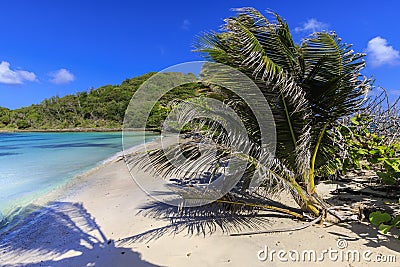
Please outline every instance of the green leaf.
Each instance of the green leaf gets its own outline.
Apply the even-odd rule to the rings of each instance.
[[[392,218],[391,217],[388,213],[383,213],[379,211],[375,211],[377,212],[373,212],[369,215],[369,219],[370,221],[373,225],[378,226],[382,223],[388,222],[391,221]]]
[[[379,226],[379,232],[380,230],[383,234],[387,234],[390,230],[392,227],[392,225],[388,225],[382,224]]]
[[[393,219],[392,224],[394,227],[399,227],[400,225],[400,215],[398,215]]]
[[[357,153],[361,155],[365,155],[369,153],[364,149],[361,148],[357,150]]]
[[[367,164],[363,164],[363,168],[366,170],[370,170],[370,166]]]
[[[358,122],[358,117],[352,117],[350,120],[352,124],[356,125],[360,125],[359,120]]]
[[[383,151],[379,149],[372,149],[374,150],[370,150],[369,153],[370,155],[374,155],[380,153],[378,154],[383,154]]]
[[[396,183],[396,179],[391,175],[387,173],[379,172],[376,173],[379,178],[381,178],[383,183],[387,184],[392,185]]]

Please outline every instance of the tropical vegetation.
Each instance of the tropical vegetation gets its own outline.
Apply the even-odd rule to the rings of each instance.
[[[56,96],[43,100],[40,104],[36,104],[26,107],[10,110],[6,108],[0,107],[0,129],[9,130],[69,130],[90,129],[94,130],[99,129],[112,129],[119,130],[122,126],[126,109],[133,95],[143,82],[150,78],[155,73],[149,73],[144,75],[123,81],[120,85],[108,85],[102,86],[96,89],[92,88],[87,91],[80,92],[62,97]],[[150,115],[147,126],[150,129],[159,130],[161,121],[167,116],[167,106],[171,99],[184,99],[196,96],[198,90],[201,90],[204,86],[197,84],[188,84],[173,89],[157,102]],[[185,75],[180,73],[168,73],[165,82],[169,79],[175,79],[179,76]],[[139,117],[140,110],[136,111]]]

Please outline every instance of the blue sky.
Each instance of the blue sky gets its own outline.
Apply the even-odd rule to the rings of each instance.
[[[223,19],[234,14],[230,9],[235,7],[252,6],[260,10],[272,9],[286,19],[297,42],[308,35],[314,30],[335,30],[344,42],[354,44],[354,51],[367,53],[367,68],[362,72],[368,76],[373,75],[376,80],[375,85],[387,88],[393,97],[400,95],[400,41],[398,11],[400,7],[400,1],[353,1],[349,0],[321,1],[284,1],[280,0],[244,1],[208,1],[118,1],[35,0],[31,1],[12,0],[14,1],[0,1],[0,105],[13,109],[39,102],[54,95],[60,96],[107,84],[118,84],[125,79],[152,71],[159,71],[169,66],[189,61],[202,59],[198,54],[191,52],[195,38],[203,32],[218,29],[223,23]]]

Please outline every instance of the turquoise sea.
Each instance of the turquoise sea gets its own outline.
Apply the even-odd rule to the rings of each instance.
[[[30,132],[28,133],[0,133],[0,220],[17,208],[28,204],[33,200],[48,192],[53,189],[58,187],[74,177],[87,171],[103,163],[106,159],[111,157],[122,150],[121,132],[59,133],[42,133]],[[144,140],[144,132],[136,132],[129,135],[129,146],[135,146],[143,143],[143,140],[150,141],[156,139],[158,135],[146,133]]]

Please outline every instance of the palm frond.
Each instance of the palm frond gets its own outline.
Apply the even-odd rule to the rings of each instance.
[[[309,100],[313,115],[313,130],[311,133],[312,143],[316,144],[322,129],[326,128],[330,130],[334,123],[339,119],[355,112],[362,107],[363,102],[367,93],[370,89],[370,84],[371,80],[360,76],[360,70],[365,66],[365,62],[360,59],[365,55],[358,53],[354,53],[349,44],[342,43],[335,33],[329,33],[324,32],[315,34],[303,42],[301,49],[304,56],[305,74],[301,87],[306,91]],[[325,164],[332,157],[325,151],[330,151],[329,147],[332,143],[332,138],[326,131],[320,142],[321,147],[316,158],[316,166],[319,167]]]
[[[239,9],[239,17],[226,19],[225,32],[214,37],[214,42],[209,42],[210,38],[208,35],[205,50],[198,49],[206,53],[214,60],[221,63],[228,64],[241,70],[255,81],[272,108],[277,129],[279,133],[277,144],[278,157],[284,158],[294,166],[298,163],[310,160],[306,151],[296,154],[296,149],[301,150],[308,147],[307,143],[297,148],[299,139],[302,143],[307,141],[310,113],[307,106],[306,94],[289,72],[283,69],[282,65],[291,70],[299,70],[299,65],[296,61],[296,51],[287,26],[279,16],[277,16],[278,24],[271,23],[253,8]],[[299,167],[301,172],[309,164],[303,164]],[[213,48],[213,53],[208,53],[210,48]],[[235,58],[231,55],[241,55]],[[301,155],[297,160],[295,155]],[[220,55],[224,55],[223,60]]]

